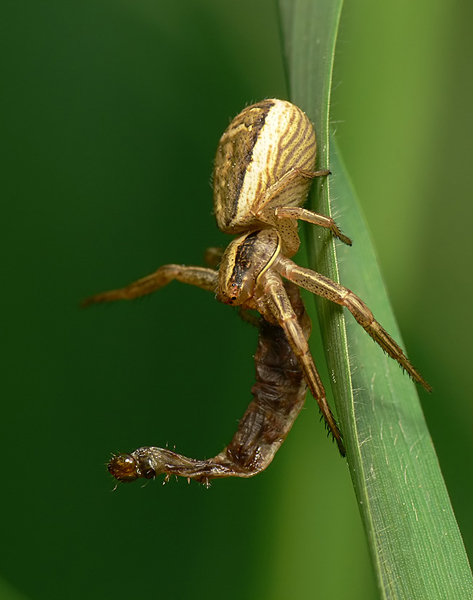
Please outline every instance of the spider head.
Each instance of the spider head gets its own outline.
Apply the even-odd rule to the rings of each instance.
[[[254,291],[254,287],[251,280],[244,280],[240,282],[233,280],[230,278],[220,284],[217,293],[217,297],[220,302],[234,306],[241,306],[251,298]]]
[[[253,308],[253,298],[259,276],[269,268],[280,247],[280,236],[275,230],[265,229],[267,230],[254,231],[241,236],[233,241],[226,250],[223,256],[219,271],[219,279],[217,293],[217,299],[223,303],[238,306],[246,304],[248,308]]]

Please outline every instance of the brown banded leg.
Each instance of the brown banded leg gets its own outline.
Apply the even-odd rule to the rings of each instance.
[[[345,457],[345,452],[340,431],[327,401],[325,391],[311,354],[307,340],[297,318],[280,277],[277,273],[266,272],[261,276],[259,284],[261,293],[256,295],[257,299],[258,309],[265,318],[270,321],[276,321],[284,331],[292,350],[296,356],[303,371],[310,390],[317,402],[328,427],[334,438],[341,454]]]
[[[285,218],[301,220],[329,229],[334,235],[344,243],[350,246],[352,245],[352,240],[341,232],[334,220],[330,217],[299,207],[288,207],[284,206],[275,208],[275,215],[279,218]]]
[[[313,293],[345,307],[349,310],[356,320],[382,349],[392,358],[397,361],[413,380],[421,384],[427,391],[431,391],[431,387],[416,370],[411,364],[400,347],[376,320],[367,305],[350,290],[314,271],[299,266],[289,259],[281,256],[276,267],[278,271],[282,276]]]
[[[84,307],[94,304],[119,300],[131,300],[149,294],[158,290],[174,280],[193,285],[212,292],[216,291],[218,279],[218,272],[208,268],[170,264],[161,267],[154,273],[136,281],[123,288],[100,293],[84,300],[81,304]]]

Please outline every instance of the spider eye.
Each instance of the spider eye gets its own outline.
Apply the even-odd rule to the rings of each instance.
[[[236,301],[238,298],[241,290],[237,283],[232,283],[230,289],[230,293],[233,294],[229,297],[232,301]]]

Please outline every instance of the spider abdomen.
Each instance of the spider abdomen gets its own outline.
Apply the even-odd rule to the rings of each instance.
[[[311,181],[307,178],[289,176],[294,170],[312,172],[315,166],[316,152],[315,133],[311,122],[302,110],[287,101],[275,99],[268,99],[245,108],[231,123],[220,139],[216,156],[213,179],[214,193],[214,210],[218,225],[223,232],[232,234],[276,225],[260,213],[259,209],[269,206],[300,206],[305,202]],[[284,177],[289,180],[281,186]]]

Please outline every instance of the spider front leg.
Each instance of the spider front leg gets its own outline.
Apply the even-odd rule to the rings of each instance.
[[[193,285],[212,292],[216,292],[218,277],[218,272],[212,269],[200,267],[169,264],[161,267],[155,272],[130,284],[126,287],[97,294],[86,299],[81,304],[84,308],[92,304],[108,302],[119,300],[130,300],[155,292],[169,283],[174,280]]]
[[[285,218],[292,219],[301,220],[329,229],[335,237],[339,239],[344,243],[350,246],[352,245],[352,241],[349,237],[344,235],[339,228],[333,218],[309,210],[301,207],[287,207],[284,206],[275,208],[275,216],[279,219]]]
[[[353,245],[351,239],[342,233],[333,218],[315,212],[301,207],[293,205],[295,199],[300,203],[300,198],[304,198],[307,193],[308,182],[312,179],[329,175],[329,170],[311,171],[298,168],[292,168],[275,183],[268,188],[263,196],[256,204],[253,210],[256,217],[262,221],[275,226],[280,232],[291,255],[295,253],[297,249],[295,241],[288,239],[294,237],[294,228],[297,232],[297,225],[294,221],[301,220],[329,229],[333,235],[349,246]]]
[[[280,276],[274,270],[269,269],[260,276],[254,297],[258,309],[267,320],[278,323],[285,333],[292,350],[298,360],[312,394],[316,400],[327,425],[335,440],[342,456],[346,454],[342,439],[341,433],[327,401],[325,390],[313,360],[307,340],[292,306]]]
[[[281,275],[296,284],[315,294],[347,308],[358,322],[372,338],[390,357],[397,361],[413,380],[421,384],[427,391],[431,392],[431,387],[423,378],[412,365],[400,347],[376,320],[367,305],[349,289],[312,270],[299,266],[289,259],[280,256],[277,262],[274,266]]]

